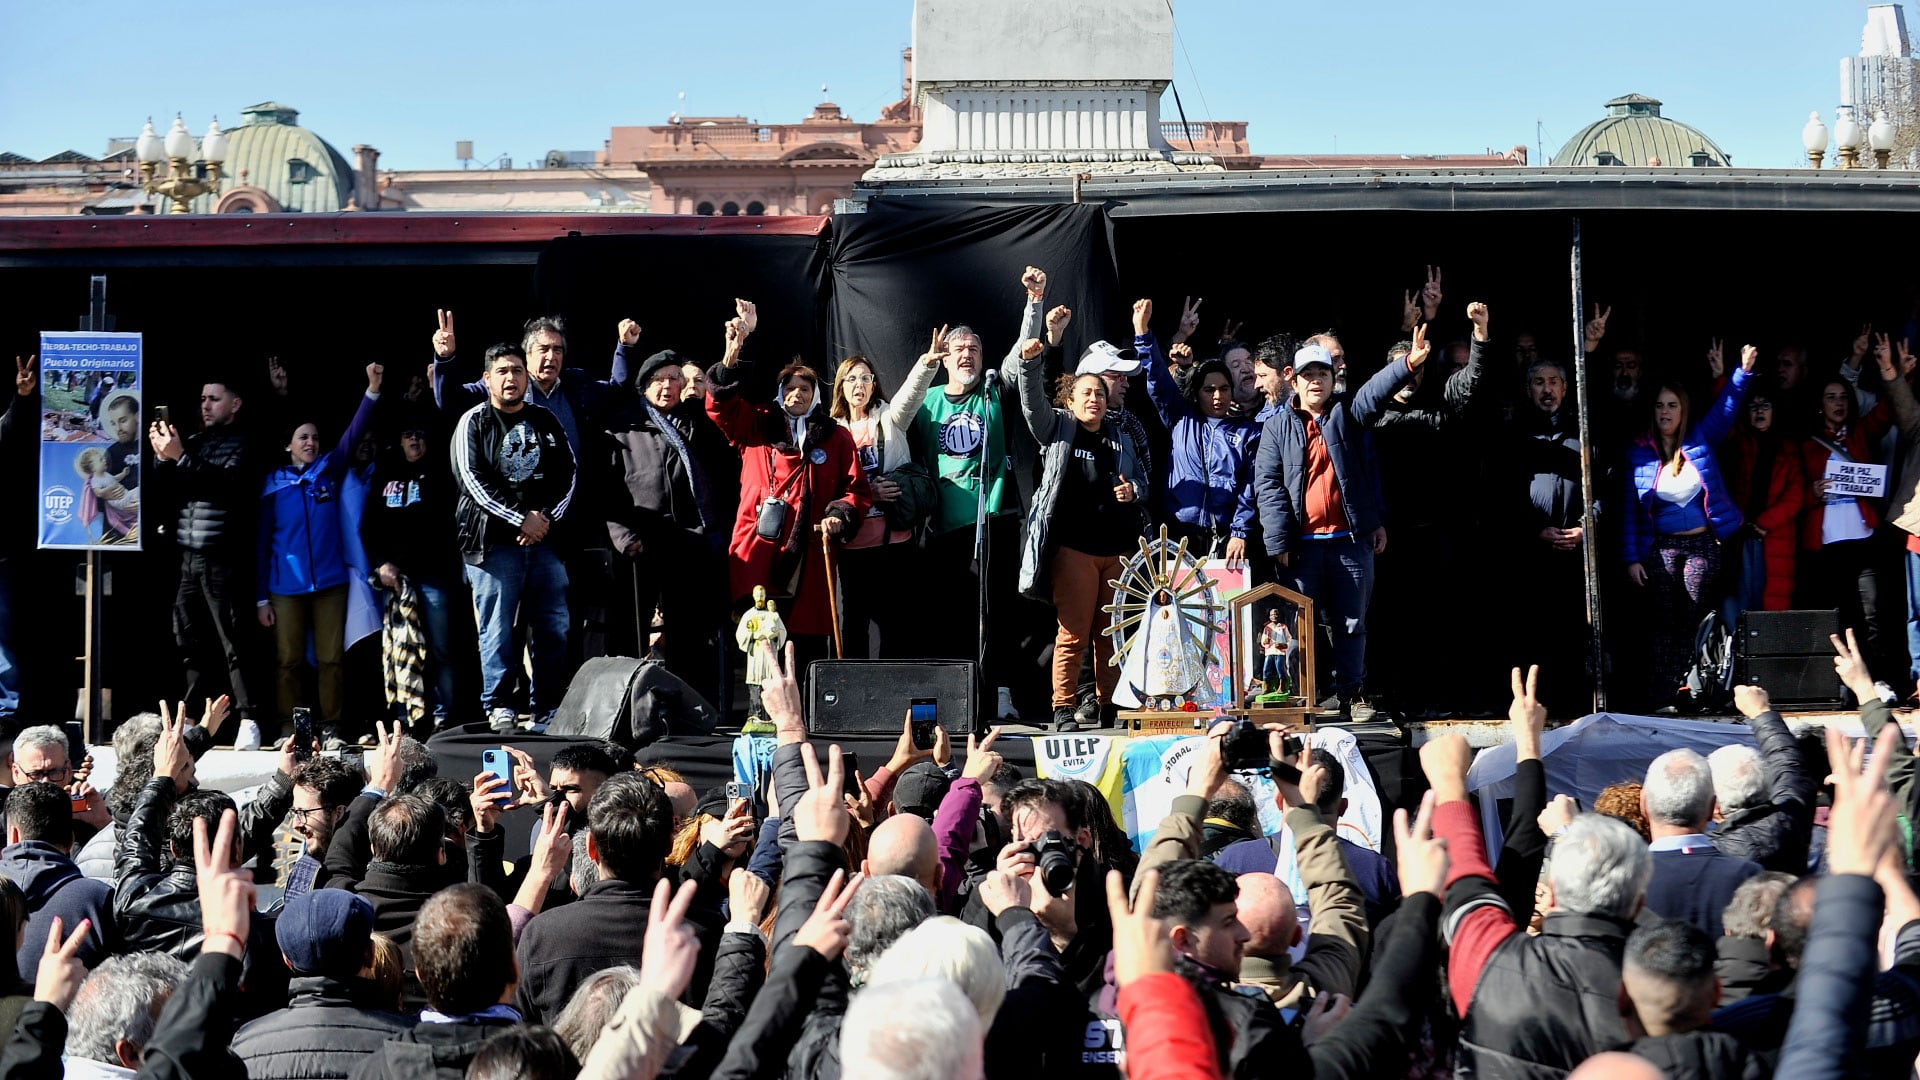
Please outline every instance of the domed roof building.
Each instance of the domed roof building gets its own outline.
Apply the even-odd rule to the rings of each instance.
[[[334,212],[345,210],[355,193],[355,169],[346,157],[312,131],[297,125],[298,109],[276,102],[265,102],[242,109],[243,124],[227,131],[228,149],[219,192],[198,198],[191,205],[194,213],[298,212]]]
[[[1581,129],[1552,156],[1550,166],[1657,166],[1726,167],[1729,163],[1728,155],[1710,138],[1696,128],[1661,116],[1661,101],[1639,94],[1629,94],[1606,102],[1607,115]]]

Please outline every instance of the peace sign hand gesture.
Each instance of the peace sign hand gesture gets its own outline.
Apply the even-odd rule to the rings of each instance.
[[[1187,341],[1199,327],[1199,309],[1203,299],[1189,296],[1183,299],[1182,311],[1176,332],[1171,339],[1175,343]]]
[[[26,397],[32,395],[37,385],[37,353],[23,360],[16,355],[16,392],[19,397]]]
[[[1584,331],[1585,347],[1590,351],[1596,348],[1604,336],[1611,313],[1610,304],[1603,312],[1600,305],[1595,303],[1595,317],[1587,323]]]
[[[1409,372],[1417,372],[1427,359],[1431,351],[1431,346],[1426,337],[1427,324],[1423,324],[1414,328],[1412,339],[1412,347],[1407,359]]]
[[[1710,338],[1710,346],[1707,352],[1707,362],[1710,378],[1717,380],[1724,374],[1724,363],[1723,342],[1721,338]]]
[[[433,349],[436,356],[442,360],[450,359],[455,353],[454,319],[451,310],[437,309],[438,328],[433,336]]]
[[[1428,265],[1427,270],[1427,280],[1421,292],[1421,302],[1426,320],[1431,321],[1437,317],[1442,299],[1442,276],[1439,266]]]
[[[946,356],[947,348],[945,340],[949,327],[944,324],[933,332],[929,347],[920,357],[920,362],[928,367],[937,367],[944,363]]]
[[[999,770],[1003,762],[1002,755],[989,749],[1001,733],[1001,727],[993,726],[985,737],[976,743],[976,736],[969,732],[966,761],[961,778],[982,779],[992,775]]]
[[[1883,381],[1890,382],[1899,376],[1894,363],[1892,347],[1889,334],[1881,333],[1876,338],[1873,351],[1877,365]]]

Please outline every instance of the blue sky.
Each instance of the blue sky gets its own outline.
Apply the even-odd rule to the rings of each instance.
[[[0,38],[11,45],[0,71],[0,149],[42,158],[68,148],[99,155],[109,135],[134,135],[149,114],[162,130],[177,110],[198,133],[213,115],[235,124],[240,106],[273,98],[301,109],[303,122],[340,148],[376,145],[387,168],[454,168],[453,142],[471,138],[477,155],[533,162],[550,149],[599,150],[612,126],[660,123],[677,107],[692,115],[743,114],[766,123],[798,120],[820,99],[819,86],[854,117],[868,120],[898,95],[899,52],[910,40],[911,0],[688,3],[473,0],[354,0],[252,13],[179,11],[117,0],[0,0]],[[1865,0],[1611,0],[1606,5],[1552,0],[1371,1],[1186,0],[1177,3],[1176,83],[1190,119],[1247,119],[1256,152],[1474,152],[1536,142],[1536,120],[1543,124],[1548,155],[1619,93],[1640,92],[1664,100],[1666,114],[1705,130],[1742,166],[1798,165],[1800,129],[1810,108],[1831,119],[1838,96],[1838,58],[1858,51]]]

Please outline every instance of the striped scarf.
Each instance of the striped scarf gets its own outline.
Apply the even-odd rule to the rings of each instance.
[[[382,643],[382,666],[388,707],[402,706],[409,723],[417,724],[423,721],[427,713],[425,674],[427,646],[424,628],[421,594],[412,583],[402,578],[397,589],[387,590],[384,609]]]

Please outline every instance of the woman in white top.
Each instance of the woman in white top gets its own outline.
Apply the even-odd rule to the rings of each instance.
[[[898,486],[885,477],[913,459],[907,431],[933,381],[943,370],[944,348],[937,333],[932,347],[912,367],[898,397],[889,401],[871,361],[859,354],[840,362],[833,382],[830,413],[853,437],[857,455],[873,495],[873,507],[853,537],[846,542],[839,557],[841,582],[841,611],[846,655],[851,658],[895,659],[918,654],[908,642],[913,611],[905,586],[915,578],[913,530],[889,527],[885,509],[901,495]]]

